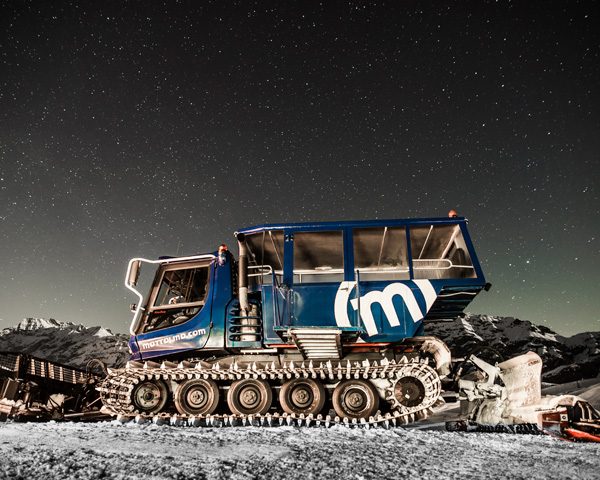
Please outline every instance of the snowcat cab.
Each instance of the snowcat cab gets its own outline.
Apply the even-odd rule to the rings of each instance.
[[[225,310],[233,295],[232,259],[228,251],[221,254],[206,254],[187,257],[163,257],[158,260],[150,260],[139,258],[132,259],[129,263],[126,286],[138,295],[139,303],[132,306],[134,311],[134,317],[130,329],[131,336],[130,347],[133,359],[160,357],[169,357],[185,352],[200,350],[223,349],[223,334]],[[136,288],[142,263],[157,265],[157,269],[149,292],[145,298]],[[221,317],[221,323],[214,320]]]

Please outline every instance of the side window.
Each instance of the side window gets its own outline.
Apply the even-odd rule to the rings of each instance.
[[[209,265],[182,269],[170,267],[164,270],[159,284],[156,288],[156,295],[152,305],[149,309],[143,329],[143,333],[184,323],[199,312],[204,305],[208,292]]]
[[[411,252],[415,279],[474,278],[476,275],[459,225],[455,225],[435,225],[410,227]]]
[[[281,281],[283,273],[284,251],[284,245],[283,232],[279,230],[274,231],[263,231],[259,233],[251,234],[246,237],[246,244],[248,248],[249,256],[249,276],[251,281],[256,281],[266,284],[272,282],[272,277],[271,272],[274,272],[277,278]]]
[[[359,272],[360,281],[393,280],[402,280],[409,279],[409,269],[406,244],[406,231],[404,227],[383,227],[381,228],[370,228],[354,229],[353,236],[354,266]]]
[[[343,240],[343,235],[341,231],[329,231],[327,232],[302,232],[294,234],[294,283],[310,283],[339,282],[343,281],[344,273]]]

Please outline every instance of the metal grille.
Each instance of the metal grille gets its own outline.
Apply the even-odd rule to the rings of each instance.
[[[0,373],[5,374],[10,374],[14,375],[18,374],[20,362],[20,355],[9,353],[0,353]]]

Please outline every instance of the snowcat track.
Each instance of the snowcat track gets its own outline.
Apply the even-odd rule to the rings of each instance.
[[[130,362],[124,370],[112,370],[99,388],[105,411],[122,422],[153,423],[163,425],[206,427],[247,426],[316,426],[327,427],[335,425],[354,427],[373,427],[388,428],[403,425],[428,416],[441,394],[441,383],[436,371],[423,360],[402,358],[398,361],[384,359],[380,362],[324,362],[315,365],[312,361],[299,364],[293,362],[285,363],[280,368],[273,362],[260,366],[256,363],[248,364],[244,369],[235,363],[223,369],[218,363],[208,366],[203,362],[195,364],[184,362],[177,365],[167,363],[159,364]],[[138,411],[132,403],[132,391],[140,382],[153,381],[181,382],[190,379],[209,379],[222,382],[234,381],[247,378],[281,381],[287,381],[296,378],[309,378],[334,383],[344,380],[387,380],[389,385],[385,389],[385,399],[391,410],[384,414],[378,413],[368,418],[354,418],[324,415],[299,415],[276,412],[263,415],[214,414],[206,415],[186,415],[178,413],[162,412],[151,414]],[[417,378],[424,384],[425,396],[419,405],[409,407],[401,404],[394,394],[396,382],[405,377]]]
[[[540,429],[537,424],[530,423],[516,424],[499,424],[491,425],[479,424],[475,422],[467,421],[450,421],[446,422],[446,430],[453,432],[466,432],[489,433],[519,434],[534,435],[539,435],[550,434],[545,430]]]

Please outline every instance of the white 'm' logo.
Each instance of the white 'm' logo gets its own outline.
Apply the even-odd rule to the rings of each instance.
[[[398,316],[393,304],[394,295],[400,295],[414,323],[421,320],[427,313],[436,299],[437,295],[431,283],[427,280],[413,280],[425,298],[426,306],[425,312],[421,311],[413,292],[408,286],[402,283],[392,283],[385,287],[383,291],[372,291],[358,298],[349,300],[350,294],[356,286],[356,282],[342,281],[337,292],[334,305],[336,322],[338,326],[345,327],[351,326],[347,311],[348,300],[355,310],[359,310],[360,316],[369,336],[376,335],[378,332],[371,308],[372,303],[379,303],[391,327],[395,327],[400,325]]]

